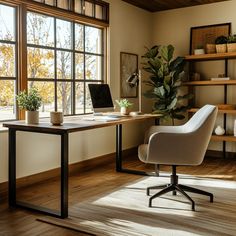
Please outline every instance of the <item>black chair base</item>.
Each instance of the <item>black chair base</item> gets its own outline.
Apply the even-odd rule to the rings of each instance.
[[[176,174],[176,166],[172,166],[172,172],[171,179],[171,183],[167,185],[153,186],[147,188],[147,195],[150,195],[150,190],[153,189],[163,189],[149,198],[149,207],[152,207],[152,200],[166,193],[171,192],[172,192],[174,196],[178,192],[184,196],[188,199],[192,206],[192,210],[195,211],[195,203],[192,199],[186,192],[190,192],[207,196],[211,197],[210,198],[210,202],[213,202],[213,198],[214,198],[213,194],[202,190],[187,186],[180,184],[178,184],[178,177]]]

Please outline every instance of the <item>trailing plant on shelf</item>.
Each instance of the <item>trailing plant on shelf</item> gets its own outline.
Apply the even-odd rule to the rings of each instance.
[[[227,43],[236,43],[236,34],[232,34],[234,35],[229,35],[227,39]]]
[[[215,41],[215,44],[226,44],[228,40],[227,37],[222,35],[222,36],[217,37]]]
[[[152,88],[143,94],[148,98],[153,99],[154,102],[153,107],[153,113],[162,114],[164,118],[172,118],[172,123],[174,126],[174,119],[183,119],[186,117],[182,114],[188,109],[188,105],[183,105],[183,101],[192,98],[192,96],[188,94],[183,95],[183,96],[179,94],[179,89],[182,83],[185,61],[183,57],[178,57],[173,60],[174,48],[171,44],[167,46],[155,46],[150,49],[147,48],[147,52],[141,57],[144,59],[143,65],[143,69],[150,74],[149,79],[143,82]]]

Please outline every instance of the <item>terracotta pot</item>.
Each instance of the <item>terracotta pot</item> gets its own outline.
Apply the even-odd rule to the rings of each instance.
[[[207,54],[211,54],[216,53],[216,45],[214,44],[206,44],[206,52]]]
[[[61,125],[63,122],[63,113],[61,112],[50,112],[50,122],[54,125]]]
[[[216,44],[216,52],[219,53],[226,53],[227,49],[227,48],[226,44]]]
[[[26,117],[25,122],[28,124],[38,124],[39,122],[39,111],[26,111],[25,113]]]
[[[227,52],[236,52],[236,43],[228,43],[227,46]]]

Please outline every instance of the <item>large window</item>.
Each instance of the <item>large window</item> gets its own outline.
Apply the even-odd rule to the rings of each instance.
[[[0,5],[0,120],[5,120],[16,119],[16,106],[15,97],[17,85],[17,69],[16,71],[17,66],[16,59],[17,45],[16,38],[17,40],[16,29],[16,10],[14,7],[10,7],[5,5]]]
[[[103,48],[103,30],[101,29],[60,19],[32,12],[27,12],[27,56],[28,86],[29,88],[33,86],[37,88],[43,97],[43,104],[41,108],[41,117],[50,115],[48,113],[53,110],[63,111],[65,115],[80,114],[91,112],[91,104],[87,87],[88,82],[99,83],[103,82],[103,64],[104,59]]]

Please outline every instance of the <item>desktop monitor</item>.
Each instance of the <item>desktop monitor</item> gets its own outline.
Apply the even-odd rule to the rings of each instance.
[[[109,84],[88,84],[89,89],[92,102],[92,104],[94,112],[110,112],[114,111],[114,106],[113,104],[109,86],[107,85]]]

